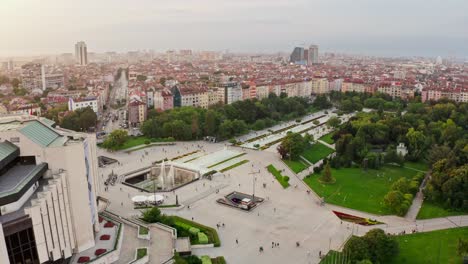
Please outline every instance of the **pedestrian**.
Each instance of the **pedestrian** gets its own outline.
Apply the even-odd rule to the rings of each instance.
[[[322,257],[322,253],[323,252],[319,251],[319,256],[320,260]]]
[[[236,244],[238,244],[239,243],[237,237],[236,240]]]
[[[123,206],[123,202],[121,202],[121,206]]]
[[[223,229],[225,226],[225,224],[223,222],[222,225]]]
[[[279,243],[278,244],[277,242],[276,247],[279,247]]]
[[[219,224],[216,224],[218,231],[219,229]]]
[[[272,244],[272,249],[274,247],[275,243],[273,241]]]
[[[191,221],[194,221],[194,217],[190,218],[193,220]]]

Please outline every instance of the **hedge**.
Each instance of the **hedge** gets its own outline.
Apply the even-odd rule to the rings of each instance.
[[[221,243],[218,235],[216,230],[213,228],[199,224],[199,223],[188,220],[184,218],[182,218],[178,216],[173,216],[171,217],[175,220],[175,224],[179,226],[188,226],[187,231],[190,227],[194,227],[197,228],[207,236],[209,241],[213,243],[215,247],[220,247]]]
[[[202,264],[212,264],[211,258],[209,256],[203,255],[205,256],[201,256],[200,258],[202,262]]]
[[[199,229],[194,227],[190,227],[188,230],[190,234],[191,233],[193,235],[195,235],[201,232],[200,231]]]
[[[202,232],[199,232],[198,235],[198,242],[201,244],[208,244],[209,241],[207,235]]]

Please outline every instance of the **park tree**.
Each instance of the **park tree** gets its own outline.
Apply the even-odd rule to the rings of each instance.
[[[410,156],[412,160],[417,160],[421,158],[425,150],[426,138],[423,132],[415,130],[414,128],[410,128],[406,135],[407,140],[408,138],[409,146],[409,158]]]
[[[282,154],[283,159],[287,157],[288,158],[294,160],[298,158],[299,158],[299,156],[303,151],[305,147],[305,145],[304,138],[298,133],[288,133],[287,135],[282,141],[280,145],[280,149],[278,149],[279,153],[288,153],[284,157]]]
[[[409,181],[404,177],[402,177],[400,178],[392,184],[391,189],[391,190],[396,191],[398,191],[404,194],[409,193],[410,193],[410,186]]]
[[[315,99],[312,105],[316,108],[319,109],[326,109],[331,107],[332,105],[330,101],[328,99],[326,95],[318,95]]]
[[[84,108],[78,109],[66,115],[61,122],[60,126],[64,128],[76,131],[86,131],[90,128],[95,126],[97,121],[97,114],[93,111],[91,107]]]
[[[368,246],[366,242],[362,237],[352,236],[346,243],[343,250],[343,254],[349,257],[349,259],[353,262],[361,261],[362,260],[369,259],[369,251]]]
[[[322,173],[322,177],[321,175],[320,181],[324,183],[333,183],[335,182],[335,178],[332,175],[330,165],[328,161],[327,164],[326,164],[323,172]]]
[[[333,116],[335,117],[331,117],[327,122],[327,124],[329,127],[336,128],[341,124],[341,120],[337,117]]]
[[[216,132],[216,115],[214,110],[208,110],[205,116],[205,124],[204,128],[205,130],[205,134],[208,136],[214,136]]]
[[[403,193],[402,193],[399,191],[391,191],[387,193],[384,198],[384,204],[394,213],[400,214],[402,210],[402,205],[405,200]]]
[[[114,150],[121,146],[127,141],[128,137],[128,133],[126,130],[122,130],[118,129],[113,131],[108,135],[106,139],[103,143],[103,145],[106,149],[110,149]]]
[[[381,229],[372,229],[365,234],[363,238],[367,243],[369,255],[369,259],[374,263],[387,263],[390,259],[398,254],[398,244],[396,240],[392,237],[388,235]]]

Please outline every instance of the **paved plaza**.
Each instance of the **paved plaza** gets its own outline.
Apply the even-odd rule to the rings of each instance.
[[[223,143],[200,142],[178,142],[172,146],[154,146],[130,153],[121,152],[110,153],[100,149],[98,154],[117,159],[121,163],[111,165],[105,168],[100,168],[100,176],[103,182],[112,171],[119,175],[147,166],[153,162],[166,158],[170,159],[187,153],[198,152],[177,162],[187,162],[194,158],[194,164],[208,166],[218,162],[220,155],[234,156],[238,153],[246,153],[234,160],[249,160],[249,162],[227,171],[223,174],[214,176],[212,180],[201,179],[171,192],[160,193],[165,196],[165,204],[175,204],[176,194],[182,207],[177,209],[173,208],[161,209],[164,214],[177,215],[216,228],[217,224],[225,224],[217,230],[222,243],[220,248],[193,249],[193,254],[199,255],[224,256],[228,263],[319,263],[319,252],[326,254],[329,249],[339,249],[351,234],[363,234],[372,228],[341,222],[331,211],[336,210],[382,221],[386,224],[378,226],[388,232],[397,233],[404,230],[408,232],[416,227],[420,230],[424,231],[468,225],[468,217],[459,217],[417,221],[394,216],[376,216],[332,205],[320,206],[320,199],[312,192],[308,193],[309,188],[281,161],[277,153],[270,151],[259,151],[228,146]],[[103,196],[111,201],[108,210],[124,217],[140,216],[140,210],[135,210],[131,198],[136,195],[145,194],[135,189],[118,183],[102,192]],[[255,194],[266,199],[261,205],[249,212],[219,204],[215,200],[235,191],[251,194],[255,189]],[[290,177],[290,187],[284,190],[265,167],[271,163],[285,175]],[[151,249],[162,248],[166,250],[172,245],[170,237],[153,236]],[[161,258],[151,258],[149,263],[160,263]],[[272,248],[272,243],[279,243],[279,247]],[[264,251],[260,254],[259,247],[263,247]],[[151,251],[149,256],[157,254]],[[295,246],[298,241],[300,246]]]

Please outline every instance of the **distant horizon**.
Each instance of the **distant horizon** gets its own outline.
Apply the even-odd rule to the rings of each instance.
[[[205,52],[203,51],[219,52],[223,53],[227,51],[231,54],[273,55],[279,53],[288,55],[293,51],[294,47],[298,47],[302,45],[291,46],[291,50],[263,51],[256,51],[225,49],[195,49],[187,47],[181,48],[171,48],[163,50],[160,50],[148,48],[121,50],[98,50],[100,51],[91,50],[87,42],[86,42],[88,49],[88,53],[101,54],[109,52],[114,52],[118,54],[124,54],[130,52],[147,52],[152,51],[158,54],[163,54],[168,51],[172,50],[176,51],[185,50],[191,50],[194,52]],[[421,58],[434,59],[440,56],[445,59],[448,58],[454,58],[458,60],[468,60],[468,56],[459,56],[427,55],[421,55],[413,54],[397,55],[371,54],[363,52],[356,52],[348,51],[350,52],[335,50],[324,50],[319,44],[319,55],[322,55],[326,53],[331,53],[352,56],[366,56],[380,58]],[[0,59],[22,58],[59,56],[65,54],[70,54],[74,55],[74,49],[69,51],[45,52],[31,52],[28,54],[24,53],[22,54],[18,53],[14,55],[5,55],[0,52]],[[305,45],[306,48],[309,45]]]
[[[137,2],[126,0],[75,1],[59,0],[2,0],[0,4],[0,31],[6,41],[0,42],[0,57],[30,56],[48,54],[73,53],[75,43],[82,40],[87,43],[90,51],[103,52],[110,50],[121,52],[148,49],[163,50],[189,48],[195,50],[230,50],[234,52],[267,53],[290,52],[295,45],[317,43],[322,51],[383,57],[447,57],[468,58],[468,1],[452,0],[441,1],[407,0],[382,1],[370,0],[235,0],[200,0],[196,1],[180,0],[167,1],[155,0],[141,0]]]

